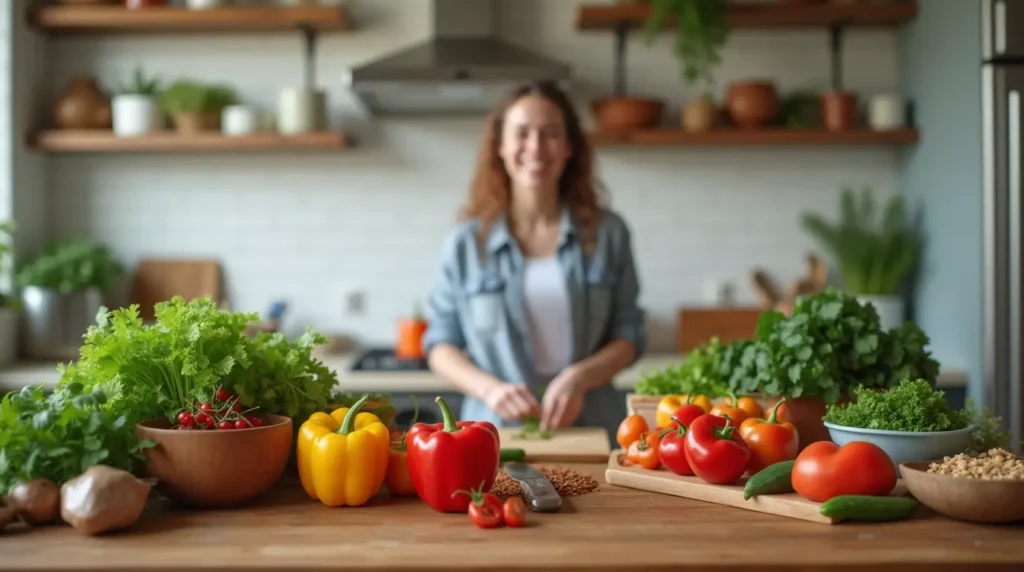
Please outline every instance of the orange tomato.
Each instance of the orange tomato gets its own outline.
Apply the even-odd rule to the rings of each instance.
[[[627,448],[643,434],[649,432],[649,427],[644,417],[639,414],[634,414],[626,417],[620,424],[617,431],[616,439],[618,444],[623,448]]]
[[[764,410],[758,401],[751,397],[746,396],[738,398],[737,402],[734,406],[745,411],[747,415],[747,418],[762,418],[764,415]],[[726,397],[726,403],[733,406],[733,401],[732,397]]]
[[[406,450],[401,447],[402,443],[392,444],[384,481],[389,493],[393,496],[413,496],[417,494],[414,486],[412,482],[408,466]]]
[[[641,434],[640,438],[630,444],[627,454],[627,460],[634,464],[650,470],[660,469],[661,463],[658,451],[658,447],[659,441],[656,433],[651,432]]]
[[[738,428],[749,416],[745,410],[738,407],[732,406],[726,403],[719,403],[714,406],[709,414],[721,417],[728,417],[731,421],[731,425],[732,425]]]

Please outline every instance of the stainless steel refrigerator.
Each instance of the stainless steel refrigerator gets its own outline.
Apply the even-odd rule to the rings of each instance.
[[[1024,372],[1024,336],[1022,332],[1022,314],[1024,307],[1022,252],[1022,161],[1024,157],[1021,128],[1024,99],[1024,0],[982,0],[982,58],[984,219],[985,239],[984,284],[985,291],[984,328],[986,403],[1002,418],[1016,445],[1024,440],[1024,394],[1022,376]]]

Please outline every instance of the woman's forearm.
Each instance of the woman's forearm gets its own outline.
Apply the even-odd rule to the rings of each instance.
[[[486,373],[471,363],[463,353],[455,346],[448,344],[439,344],[432,349],[428,357],[428,365],[434,373],[450,381],[462,392],[477,399],[481,399],[501,381]]]
[[[591,356],[576,363],[575,366],[581,369],[583,374],[579,377],[585,380],[587,390],[593,389],[609,383],[615,375],[633,363],[636,355],[636,347],[631,341],[619,338],[612,341]]]

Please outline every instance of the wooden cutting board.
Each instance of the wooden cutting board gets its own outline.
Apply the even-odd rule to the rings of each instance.
[[[131,302],[139,305],[139,313],[145,323],[154,320],[153,308],[156,303],[169,300],[175,296],[181,296],[186,300],[201,298],[209,298],[216,302],[221,302],[221,266],[216,260],[162,259],[144,259],[139,261],[134,274],[132,286]]]
[[[841,519],[820,515],[821,503],[809,501],[794,493],[758,496],[744,501],[745,476],[736,485],[712,485],[695,476],[679,476],[667,470],[650,470],[635,466],[623,466],[624,451],[616,450],[609,455],[605,478],[609,484],[686,498],[791,518],[826,524],[837,524]],[[908,492],[900,479],[891,494],[900,497]]]
[[[555,430],[549,439],[532,438],[528,439],[517,439],[518,428],[499,428],[501,448],[522,448],[526,455],[525,462],[604,462],[610,454],[610,447],[607,430],[597,427],[575,427]]]

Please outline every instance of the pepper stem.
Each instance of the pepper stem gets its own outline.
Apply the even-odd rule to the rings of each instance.
[[[435,398],[435,402],[439,405],[443,419],[444,431],[451,433],[456,431],[460,428],[457,427],[455,418],[451,410],[442,397],[439,396]]]
[[[336,432],[337,434],[344,435],[350,434],[354,428],[355,418],[364,405],[369,401],[369,394],[364,394],[361,398],[356,401],[347,412],[340,427]]]
[[[640,441],[638,446],[638,450],[643,451],[647,449],[648,447],[646,439],[646,433],[642,433],[640,437]]]
[[[692,404],[694,397],[693,393],[687,394],[687,395],[685,403],[687,405]]]
[[[726,422],[724,426],[720,428],[716,431],[720,439],[726,440],[730,440],[733,432],[736,428],[731,423],[731,417],[727,414],[723,414],[722,417],[724,417]]]
[[[727,396],[730,400],[729,406],[730,405],[734,407],[738,407],[738,397],[735,391],[730,390],[727,392]]]
[[[418,405],[418,400],[414,395],[410,396],[414,403],[414,414],[412,419],[409,424],[410,428],[417,423],[419,410]],[[407,450],[407,439],[408,429],[403,432],[401,441],[396,450],[403,451]]]
[[[782,398],[775,404],[771,411],[771,413],[767,420],[767,423],[777,423],[777,413],[779,408],[786,400],[786,398]]]
[[[453,499],[458,494],[468,494],[471,498],[471,500],[474,504],[483,505],[483,489],[485,481],[482,481],[477,489],[472,489],[468,491],[460,489],[453,492],[451,496]]]

